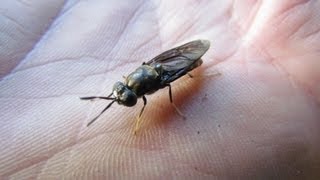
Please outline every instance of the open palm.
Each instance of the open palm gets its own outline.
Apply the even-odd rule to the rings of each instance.
[[[319,68],[320,26],[319,11],[320,5],[318,1],[229,1],[151,1],[68,1],[64,4],[60,1],[14,4],[10,1],[5,5],[9,10],[2,14],[1,26],[4,33],[1,44],[0,121],[0,178],[24,178],[93,179],[129,179],[208,178],[268,178],[315,178],[320,176],[320,147],[319,143],[320,131],[319,88],[320,72]],[[135,119],[143,104],[141,98],[135,107],[129,108],[115,104],[94,123],[87,128],[87,123],[107,105],[107,101],[80,101],[79,96],[104,95],[110,94],[113,84],[159,53],[194,39],[210,39],[211,47],[203,58],[204,64],[193,73],[194,78],[184,77],[172,83],[174,101],[187,118],[183,120],[170,105],[167,88],[147,97],[148,103],[142,117],[143,121],[137,135],[132,134]],[[218,71],[220,76],[209,76]]]

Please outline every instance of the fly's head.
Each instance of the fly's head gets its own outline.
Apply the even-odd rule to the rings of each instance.
[[[101,99],[108,100],[112,100],[101,112],[100,114],[90,121],[87,125],[88,126],[98,119],[107,109],[111,107],[114,102],[127,106],[134,106],[137,102],[137,96],[132,90],[128,88],[128,86],[121,82],[118,82],[114,84],[112,93],[108,96],[94,96],[84,97],[80,97],[80,99],[85,100]],[[113,95],[115,97],[110,97]]]
[[[130,107],[135,105],[137,102],[137,98],[138,98],[136,94],[123,83],[121,82],[116,82],[113,87],[113,95],[118,103],[119,104]]]

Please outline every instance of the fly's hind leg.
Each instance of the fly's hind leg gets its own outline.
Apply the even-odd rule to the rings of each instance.
[[[172,91],[171,86],[170,84],[166,85],[169,87],[169,94],[170,102],[175,109],[178,114],[184,119],[186,119],[186,118],[183,114],[178,108],[173,101],[172,95]]]
[[[213,72],[206,74],[203,76],[212,77],[223,75],[217,70],[214,70]]]
[[[216,71],[212,72],[211,73],[198,76],[195,76],[190,73],[187,73],[187,75],[191,78],[201,78],[212,77],[219,76],[222,74],[220,72]]]
[[[222,74],[218,71],[216,70],[210,73],[197,76],[193,76],[191,73],[187,73],[187,75],[191,78],[205,78],[219,76]]]
[[[138,130],[139,130],[141,121],[141,117],[147,103],[147,100],[145,96],[142,96],[143,102],[144,103],[143,107],[140,112],[138,117],[137,118],[136,122],[135,123],[134,134],[135,136]]]
[[[187,73],[187,75],[191,78],[195,77],[190,73]]]

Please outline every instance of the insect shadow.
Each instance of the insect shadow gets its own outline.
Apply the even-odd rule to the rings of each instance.
[[[112,92],[107,96],[98,96],[80,97],[81,100],[87,100],[98,99],[111,100],[111,102],[94,118],[86,125],[89,126],[101,116],[107,109],[111,107],[113,103],[117,102],[118,104],[130,107],[134,106],[137,102],[137,98],[142,98],[144,104],[139,114],[135,124],[134,133],[135,135],[139,128],[143,112],[147,103],[146,95],[151,94],[162,88],[169,87],[169,95],[170,101],[174,108],[180,116],[184,117],[173,101],[172,89],[170,83],[187,74],[191,77],[193,76],[188,73],[202,64],[202,57],[210,47],[210,42],[207,40],[195,40],[164,52],[147,62],[143,62],[142,65],[126,77],[124,82],[116,82],[113,87]]]

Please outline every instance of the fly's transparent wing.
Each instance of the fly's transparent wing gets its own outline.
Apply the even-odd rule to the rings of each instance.
[[[175,48],[169,50],[164,52],[152,59],[148,62],[144,64],[146,64],[154,67],[159,64],[162,66],[163,71],[161,75],[162,77],[163,85],[171,82],[186,74],[188,72],[202,64],[201,58],[210,47],[210,42],[207,40],[195,40]]]

